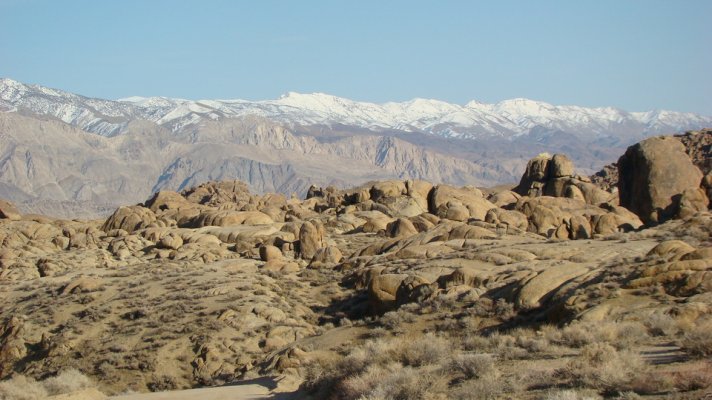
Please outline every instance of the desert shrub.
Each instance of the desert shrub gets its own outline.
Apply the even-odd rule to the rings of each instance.
[[[539,327],[539,331],[544,338],[548,341],[554,343],[562,343],[562,330],[557,327],[558,326],[550,325],[546,324]]]
[[[705,361],[702,362],[690,364],[671,374],[674,387],[681,391],[688,391],[704,389],[712,387],[712,363]]]
[[[56,376],[48,378],[42,381],[37,381],[32,378],[21,375],[17,375],[10,379],[0,383],[0,400],[34,400],[44,399],[50,396],[71,393],[80,390],[90,388],[94,386],[91,380],[80,372],[74,369],[69,369],[60,373]]]
[[[22,375],[18,375],[8,380],[0,382],[0,399],[5,400],[39,400],[47,398],[47,392],[42,385],[30,377],[26,377]]]
[[[479,379],[469,380],[465,381],[453,390],[451,398],[465,400],[474,400],[495,399],[500,397],[503,393],[508,391],[507,382],[500,379],[496,376],[485,376]]]
[[[371,366],[363,373],[357,376],[348,378],[339,385],[338,398],[347,399],[430,399],[438,398],[447,388],[447,380],[436,372],[408,367],[403,367],[395,363],[384,366]]]
[[[471,351],[484,350],[489,348],[490,344],[489,338],[479,335],[476,333],[469,333],[461,339],[461,345],[464,350]]]
[[[76,391],[93,387],[94,385],[90,379],[76,369],[68,369],[55,376],[42,381],[42,383],[49,395],[53,395],[69,393]]]
[[[430,334],[416,339],[400,337],[370,340],[358,347],[352,349],[348,355],[336,361],[323,361],[318,365],[310,365],[305,372],[305,387],[322,398],[357,399],[410,399],[431,398],[436,393],[442,393],[447,390],[448,380],[446,376],[447,370],[442,368],[453,358],[453,347],[449,340]]]
[[[385,328],[381,327],[374,327],[376,328],[369,329],[366,334],[367,337],[373,339],[377,338],[381,338],[389,335],[388,331]]]
[[[494,358],[488,354],[461,354],[454,357],[450,364],[451,370],[457,371],[463,374],[466,379],[472,379],[488,377],[495,377],[499,376],[499,371],[496,366]]]
[[[548,332],[547,336],[551,337],[553,342],[573,348],[581,348],[592,343],[603,342],[611,344],[620,350],[631,347],[633,345],[642,341],[648,337],[648,329],[640,322],[630,321],[632,322],[626,322],[586,323],[581,322],[569,325],[560,331],[560,335],[556,335],[552,332]]]
[[[616,398],[618,400],[639,400],[643,398],[635,392],[631,391],[627,391],[627,392],[620,393]]]
[[[514,309],[514,304],[507,302],[505,299],[501,298],[495,302],[493,309],[495,315],[503,319],[508,319],[513,317],[516,313]]]
[[[545,400],[600,400],[601,398],[595,391],[589,390],[559,390],[551,391],[546,395]]]
[[[380,323],[386,328],[390,330],[395,330],[403,324],[415,322],[415,316],[407,311],[400,309],[395,311],[390,311],[384,314],[380,319]]]
[[[611,331],[608,341],[620,350],[621,349],[629,348],[633,345],[642,341],[648,337],[648,330],[642,323],[636,322],[625,322],[623,323],[602,325],[607,329]]]
[[[448,357],[452,355],[452,346],[450,342],[444,338],[431,335],[426,335],[419,339],[408,343],[401,343],[396,346],[396,351],[400,353],[395,355],[404,365],[417,366],[436,364]]]
[[[670,373],[662,373],[658,371],[649,370],[639,375],[632,380],[628,388],[633,393],[626,396],[621,396],[618,398],[632,398],[633,394],[639,394],[650,395],[670,392],[675,388],[674,379]]]
[[[671,336],[677,333],[678,329],[678,325],[675,319],[666,314],[656,313],[651,315],[650,315],[644,323],[645,327],[647,328],[650,335],[655,336]]]
[[[642,375],[645,371],[645,363],[638,354],[628,351],[619,352],[612,345],[605,343],[593,343],[583,348],[579,356],[569,362],[567,366],[559,371],[559,375],[574,384],[585,387],[604,390],[608,392],[622,392],[628,389],[635,378]]]
[[[576,348],[580,348],[585,346],[594,342],[595,338],[589,329],[581,324],[572,324],[561,330],[560,344]]]
[[[525,350],[530,354],[543,353],[552,350],[548,339],[544,333],[537,333],[529,329],[517,328],[509,333],[515,338],[517,346]]]
[[[712,321],[707,321],[704,323],[694,327],[685,333],[680,343],[680,347],[681,347],[692,355],[704,357],[712,355]]]

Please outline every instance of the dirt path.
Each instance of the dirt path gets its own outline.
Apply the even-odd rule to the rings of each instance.
[[[240,384],[209,388],[204,388],[174,391],[132,394],[110,397],[109,400],[256,400],[260,399],[281,400],[289,400],[295,398],[293,393],[287,393],[273,392],[277,385],[273,380],[265,378],[246,381]]]

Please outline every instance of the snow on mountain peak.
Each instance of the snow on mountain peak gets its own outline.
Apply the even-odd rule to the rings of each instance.
[[[115,101],[89,98],[36,85],[28,85],[6,78],[0,80],[0,98],[4,110],[20,107],[39,114],[51,115],[85,130],[107,136],[119,135],[133,118],[141,118],[166,126],[175,131],[207,119],[211,120],[255,115],[288,125],[328,125],[339,124],[376,130],[391,129],[409,132],[421,132],[450,137],[475,138],[484,135],[506,137],[527,134],[537,127],[591,137],[606,136],[620,132],[636,132],[643,134],[673,132],[712,126],[712,118],[690,113],[656,111],[630,113],[610,107],[590,108],[575,106],[557,106],[544,102],[521,98],[505,100],[493,105],[472,100],[463,106],[432,99],[416,98],[402,102],[373,103],[356,101],[323,93],[309,93],[288,92],[274,100],[249,101],[245,100],[190,100],[162,97],[128,97]]]

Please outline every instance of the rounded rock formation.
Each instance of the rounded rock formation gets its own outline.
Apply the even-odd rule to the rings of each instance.
[[[679,140],[673,137],[653,137],[629,147],[626,152],[618,161],[619,175],[618,183],[620,204],[637,214],[646,223],[659,223],[671,218],[679,212],[679,201],[682,194],[686,189],[694,189],[699,187],[702,179],[702,173],[692,162],[685,152],[685,148]]]

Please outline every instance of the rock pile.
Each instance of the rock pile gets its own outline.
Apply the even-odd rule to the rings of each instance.
[[[334,344],[327,330],[363,336],[365,327],[349,328],[348,318],[379,315],[411,303],[436,307],[443,303],[476,305],[502,303],[539,321],[562,323],[574,318],[601,320],[621,311],[628,296],[662,291],[681,314],[710,303],[704,296],[712,287],[712,254],[709,250],[712,222],[701,172],[694,166],[677,139],[652,138],[630,148],[618,163],[621,178],[618,193],[601,189],[586,178],[576,175],[573,163],[564,155],[541,155],[531,160],[515,190],[484,191],[474,187],[455,187],[414,180],[374,182],[348,190],[312,187],[305,201],[272,194],[254,195],[238,181],[211,182],[180,192],[160,191],[142,204],[120,207],[104,221],[67,221],[20,214],[10,203],[0,202],[0,278],[6,305],[0,312],[0,375],[13,371],[43,376],[69,361],[99,376],[104,388],[150,390],[221,383],[235,377],[297,368],[311,355],[302,349]]]

